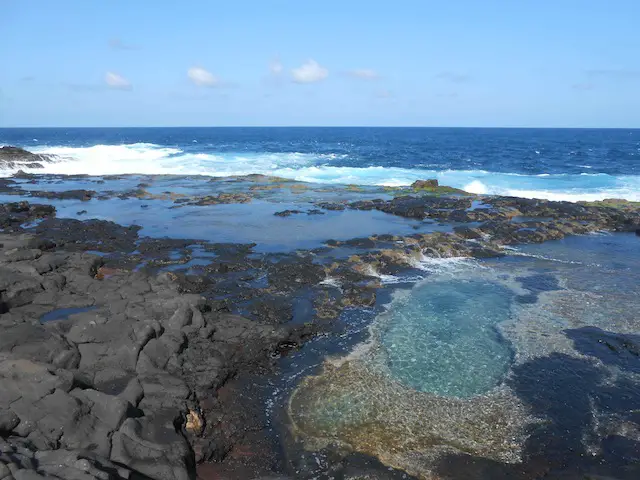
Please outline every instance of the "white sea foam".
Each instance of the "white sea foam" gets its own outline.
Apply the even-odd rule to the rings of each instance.
[[[338,278],[331,277],[327,277],[322,281],[321,280],[320,285],[327,286],[335,288],[342,289],[342,285]]]
[[[364,273],[369,276],[377,278],[384,284],[390,284],[401,283],[403,280],[399,277],[393,275],[383,274],[379,272],[371,265],[367,265],[364,269]]]
[[[515,247],[506,246],[502,246],[503,249],[508,251],[509,255],[526,257],[558,263],[564,264],[581,265],[585,265],[593,267],[601,267],[601,264],[589,263],[586,264],[580,261],[572,260],[560,259],[547,256],[539,254],[530,253],[521,251],[519,248]]]
[[[480,194],[487,194],[488,190],[486,186],[481,182],[478,180],[474,180],[468,184],[463,187],[463,191],[464,190],[471,193]]]
[[[44,169],[30,170],[34,173],[103,175],[112,174],[159,174],[225,176],[256,174],[272,175],[307,182],[327,184],[350,184],[398,187],[411,185],[417,179],[436,178],[443,184],[480,194],[504,195],[555,200],[578,201],[591,201],[609,198],[621,198],[640,202],[640,176],[613,176],[600,173],[527,175],[516,173],[499,173],[482,170],[440,170],[421,168],[410,169],[378,166],[359,167],[341,166],[336,163],[346,157],[342,154],[314,154],[294,152],[268,153],[190,153],[173,146],[164,146],[146,143],[117,145],[97,145],[84,147],[43,146],[33,145],[26,148],[37,153],[56,155],[56,162],[44,164]],[[10,176],[16,169],[0,170],[0,176]]]
[[[464,270],[482,268],[478,262],[466,257],[442,257],[438,258],[423,256],[413,264],[414,267],[429,273],[448,274],[458,273]]]
[[[510,196],[543,199],[555,201],[567,201],[571,202],[588,201],[597,201],[614,198],[619,198],[631,201],[640,201],[640,186],[637,188],[615,188],[592,191],[576,190],[578,191],[562,191],[540,190],[530,190],[508,189],[503,192],[493,192]]]
[[[443,257],[439,258],[429,257],[422,255],[420,258],[410,259],[410,266],[429,274],[452,275],[459,273],[466,270],[484,268],[480,264],[469,258],[461,257]],[[381,274],[371,266],[367,266],[366,273],[371,276],[378,278],[382,284],[389,285],[403,283],[415,283],[424,280],[427,276],[420,274],[407,274],[395,275]]]

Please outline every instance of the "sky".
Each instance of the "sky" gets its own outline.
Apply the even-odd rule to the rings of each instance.
[[[240,0],[228,1],[122,0],[0,0],[0,127],[33,126],[305,126],[309,125],[358,126],[640,127],[640,0],[366,0]]]

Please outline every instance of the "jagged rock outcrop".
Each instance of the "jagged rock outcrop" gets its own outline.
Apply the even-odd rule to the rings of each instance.
[[[199,400],[213,394],[241,365],[268,359],[281,342],[296,341],[296,329],[259,323],[234,315],[212,312],[200,295],[180,293],[172,273],[155,276],[121,271],[99,276],[100,257],[62,251],[31,236],[0,234],[0,385],[0,478],[37,478],[85,479],[128,478],[134,472],[159,480],[186,480],[195,478],[196,458],[213,451],[209,443],[219,440],[200,436],[208,418],[215,418],[215,403],[204,409]],[[200,429],[187,428],[187,416],[199,412]]]
[[[35,169],[39,169],[43,168],[43,163],[50,163],[53,159],[50,155],[35,154],[21,148],[12,146],[2,146],[0,149],[0,169],[30,168]]]

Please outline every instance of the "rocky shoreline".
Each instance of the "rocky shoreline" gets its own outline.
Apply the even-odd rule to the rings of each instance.
[[[9,146],[2,146],[0,149],[0,168],[3,169],[28,168],[33,169],[43,169],[43,163],[49,163],[55,160],[53,156],[49,155],[36,154],[17,147]]]
[[[377,211],[404,218],[456,223],[454,231],[398,235],[376,235],[348,240],[327,240],[324,247],[287,253],[257,253],[253,244],[213,243],[197,239],[168,239],[141,237],[139,228],[106,221],[57,218],[55,206],[19,202],[0,204],[0,479],[129,479],[274,478],[275,471],[294,474],[269,452],[257,455],[261,441],[267,444],[265,428],[255,414],[261,407],[252,378],[277,374],[278,357],[303,346],[307,340],[327,330],[346,308],[375,306],[380,274],[393,274],[411,267],[425,257],[495,257],[505,255],[504,245],[535,243],[602,230],[636,232],[640,229],[640,207],[626,202],[589,205],[503,197],[479,197],[429,191],[426,196],[407,191],[393,199],[320,202],[309,212],[283,211],[275,214],[283,217],[343,210]],[[345,478],[355,478],[364,471],[371,478],[409,478],[369,460],[347,455],[337,472]],[[6,194],[59,200],[100,198],[92,191],[30,191],[11,179],[1,179],[0,190]],[[252,194],[225,193],[188,197],[165,192],[165,200],[198,206],[252,202]],[[196,273],[187,271],[197,250],[203,259]],[[236,472],[221,477],[212,464],[227,465]],[[256,185],[292,186],[263,178]],[[155,199],[138,191],[136,198]],[[341,288],[327,288],[328,280]]]

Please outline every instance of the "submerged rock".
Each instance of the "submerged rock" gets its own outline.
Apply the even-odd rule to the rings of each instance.
[[[187,199],[182,199],[179,203],[183,205],[191,205],[200,206],[224,204],[240,204],[252,202],[252,197],[243,193],[221,193],[214,196],[207,196],[191,200]]]
[[[401,384],[369,367],[358,358],[336,366],[326,365],[322,374],[304,379],[291,397],[289,410],[296,433],[303,434],[309,448],[316,450],[332,443],[348,445],[354,450],[377,457],[384,463],[404,470],[421,478],[428,478],[434,454],[449,452],[471,452],[476,455],[510,463],[516,462],[520,459],[526,414],[516,397],[507,390],[499,390],[489,395],[463,400],[452,397],[443,397],[416,391]]]
[[[640,373],[640,335],[626,334],[628,335],[605,331],[596,327],[581,327],[583,328],[566,330],[565,334],[572,339],[577,350],[584,354],[597,358],[605,364],[618,366],[618,368],[636,373]]]
[[[300,214],[305,213],[299,210],[286,210],[282,211],[276,212],[274,214],[275,216],[286,217],[297,214]]]
[[[55,208],[49,205],[33,205],[26,202],[18,202],[14,203],[8,203],[0,205],[0,229],[10,232],[15,231],[22,231],[24,225],[44,219],[55,215]]]
[[[88,201],[96,196],[96,192],[91,190],[69,190],[60,192],[38,191],[32,191],[31,194],[32,197],[60,200],[75,200]]]

